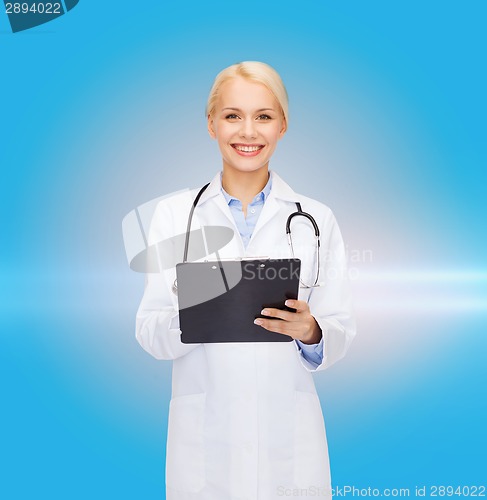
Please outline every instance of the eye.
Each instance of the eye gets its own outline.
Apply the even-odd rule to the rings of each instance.
[[[270,115],[262,114],[258,116],[258,119],[261,120],[265,121],[273,119],[269,116]]]
[[[230,114],[226,116],[226,119],[236,119],[239,117],[235,114]]]

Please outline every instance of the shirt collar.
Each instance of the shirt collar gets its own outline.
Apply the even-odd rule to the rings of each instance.
[[[260,193],[257,194],[252,201],[253,202],[260,199],[265,202],[271,190],[272,186],[272,175],[269,173],[268,181]],[[227,204],[230,204],[232,200],[236,200],[241,201],[227,193],[221,185],[221,190],[226,200]],[[222,172],[220,172],[220,184],[222,177]]]
[[[297,195],[294,191],[276,172],[269,168],[269,172],[272,180],[272,189],[269,193],[269,200],[273,198],[295,203],[299,195]],[[220,169],[214,176],[207,188],[201,195],[198,205],[202,205],[211,198],[221,195],[223,199],[222,201],[225,202],[222,190],[221,177],[222,173]],[[194,196],[195,196],[199,189],[194,189]]]

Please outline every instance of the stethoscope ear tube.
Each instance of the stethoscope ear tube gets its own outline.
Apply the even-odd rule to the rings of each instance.
[[[292,241],[291,229],[290,225],[293,217],[298,216],[303,216],[307,218],[313,226],[315,234],[316,240],[316,253],[317,269],[316,278],[313,285],[306,284],[300,278],[300,281],[305,288],[313,288],[314,286],[318,286],[320,262],[319,261],[320,239],[320,234],[318,226],[313,216],[303,211],[299,202],[296,201],[297,211],[289,215],[286,224],[286,232],[289,246],[290,246],[292,255],[294,258],[294,249]]]
[[[189,246],[189,240],[190,234],[193,215],[194,210],[197,205],[200,198],[203,193],[209,185],[211,183],[207,183],[206,185],[201,188],[194,200],[190,212],[188,219],[187,227],[186,232],[185,242],[183,258],[183,263],[187,263],[187,258]]]
[[[290,224],[294,216],[302,216],[306,217],[310,221],[313,226],[315,232],[315,236],[319,239],[320,234],[318,226],[313,216],[306,212],[302,211],[301,206],[299,202],[296,202],[297,207],[298,211],[291,214],[289,216],[286,223],[286,233],[289,235],[291,232]]]
[[[191,229],[192,220],[195,207],[196,207],[201,196],[210,184],[211,183],[207,183],[206,185],[201,188],[194,200],[192,205],[188,219],[186,232],[184,249],[183,258],[183,263],[186,263],[188,254],[189,246],[189,241]],[[178,294],[177,279],[175,279],[172,286],[172,292],[176,295]]]

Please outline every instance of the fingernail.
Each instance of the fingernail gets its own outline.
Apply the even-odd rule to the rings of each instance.
[[[254,320],[254,324],[261,326],[263,323],[263,321],[262,320],[257,318],[257,319]]]
[[[265,309],[262,309],[261,314],[264,315],[269,315],[269,310]]]
[[[285,303],[286,306],[291,307],[295,304],[294,303],[292,300],[286,300]]]

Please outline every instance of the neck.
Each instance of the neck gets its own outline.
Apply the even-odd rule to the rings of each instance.
[[[222,181],[222,185],[226,192],[232,196],[242,201],[243,204],[247,204],[264,188],[268,181],[269,176],[268,167],[266,166],[255,171],[249,172],[243,172],[223,167]]]

